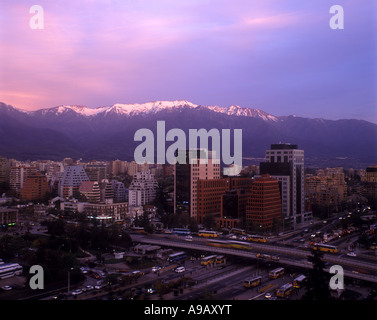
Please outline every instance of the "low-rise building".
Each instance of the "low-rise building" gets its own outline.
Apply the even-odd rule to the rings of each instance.
[[[85,211],[86,205],[89,203],[85,202],[80,202],[76,199],[72,199],[68,201],[62,201],[60,204],[60,209],[65,212],[82,213]]]
[[[87,203],[85,206],[85,211],[88,217],[88,218],[92,218],[101,220],[105,220],[113,222],[114,221],[123,220],[127,217],[128,211],[128,202],[122,203],[107,203],[103,204],[103,203],[98,204],[92,203]]]
[[[18,210],[16,209],[6,208],[0,207],[0,227],[5,228],[9,227],[14,226],[18,223]]]

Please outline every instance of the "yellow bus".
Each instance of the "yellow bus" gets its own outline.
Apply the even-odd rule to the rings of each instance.
[[[210,255],[212,256],[203,257],[201,260],[201,265],[205,266],[209,264],[213,264],[214,263],[216,259],[216,255]]]
[[[218,233],[216,231],[200,230],[199,229],[198,236],[201,237],[205,237],[209,238],[209,237],[213,238],[217,238],[218,237]]]
[[[292,293],[293,287],[294,286],[290,283],[286,283],[288,284],[285,284],[278,289],[276,293],[277,296],[283,298],[288,296]]]
[[[208,245],[216,247],[228,248],[229,247],[229,243],[227,241],[223,240],[209,240],[205,243]]]
[[[247,234],[246,233],[245,230],[237,228],[232,228],[230,232],[234,234],[243,235]]]
[[[285,271],[285,269],[281,267],[270,271],[269,274],[269,278],[271,279],[275,279],[283,275],[284,275]]]
[[[338,250],[336,246],[326,244],[314,243],[313,248],[315,250],[317,250],[325,252],[334,253],[338,253]]]
[[[279,261],[279,256],[273,255],[273,256],[266,254],[261,253],[257,253],[256,256],[257,259],[263,259],[268,260]]]
[[[267,242],[267,238],[263,236],[257,235],[248,235],[247,237],[247,241],[251,241],[256,242],[266,243]]]
[[[240,249],[248,250],[252,248],[250,244],[246,242],[231,240],[229,241],[228,242],[228,246],[229,248]]]
[[[298,289],[302,287],[302,286],[305,282],[307,278],[306,277],[305,275],[300,275],[296,277],[293,282],[293,287]]]
[[[244,284],[243,282],[245,288],[250,288],[258,286],[261,284],[262,277],[260,276],[258,276],[256,277],[244,280]]]
[[[216,256],[215,261],[216,264],[220,264],[224,262],[225,260],[225,256],[221,255],[217,255],[219,256]]]

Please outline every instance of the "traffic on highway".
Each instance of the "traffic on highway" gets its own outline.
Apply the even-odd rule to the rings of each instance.
[[[326,273],[334,265],[340,265],[344,270],[346,290],[352,299],[375,299],[377,295],[377,259],[374,251],[361,248],[358,243],[359,230],[353,226],[342,227],[342,219],[346,219],[348,214],[310,224],[295,231],[274,236],[253,235],[239,229],[233,229],[226,234],[211,230],[200,230],[196,234],[185,228],[177,228],[156,234],[147,234],[140,229],[131,231],[132,245],[129,249],[118,248],[120,252],[101,257],[91,255],[81,260],[81,265],[68,273],[78,272],[84,277],[77,283],[71,283],[68,275],[68,283],[46,291],[42,294],[29,295],[26,299],[69,300],[203,300],[213,299],[224,300],[255,300],[300,299],[305,295],[308,272],[312,266],[308,259],[313,250],[322,252]],[[0,280],[0,298],[5,299],[14,297],[15,289],[25,286],[21,276],[15,274]],[[8,272],[7,264],[2,261],[4,272]],[[375,232],[375,225],[371,225],[370,233]],[[332,291],[333,296],[339,296],[340,292]],[[121,258],[114,259],[118,254]]]

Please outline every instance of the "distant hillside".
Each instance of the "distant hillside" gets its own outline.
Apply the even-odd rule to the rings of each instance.
[[[224,107],[195,105],[187,101],[159,101],[143,104],[116,104],[112,106],[93,109],[82,106],[62,106],[30,112],[17,109],[0,102],[0,155],[23,160],[49,159],[59,160],[65,157],[105,160],[121,159],[126,160],[133,160],[134,149],[140,143],[133,141],[134,133],[141,128],[148,128],[155,132],[157,120],[166,121],[166,131],[173,128],[180,128],[188,134],[188,129],[243,129],[243,156],[248,159],[264,157],[265,150],[273,143],[286,142],[298,144],[299,148],[305,150],[306,163],[311,165],[322,164],[330,166],[363,167],[377,162],[377,125],[366,121],[356,120],[338,120],[312,119],[292,116],[276,117],[258,109],[244,108],[237,106]],[[246,159],[244,159],[244,165],[251,162]]]

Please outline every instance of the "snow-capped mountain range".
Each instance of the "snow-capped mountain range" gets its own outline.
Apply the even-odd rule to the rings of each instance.
[[[138,104],[139,103],[131,104],[125,104],[117,103],[111,106],[107,106],[94,108],[90,108],[85,106],[69,105],[63,105],[51,108],[34,111],[23,111],[31,115],[35,114],[50,115],[58,115],[66,113],[73,112],[86,117],[91,117],[102,114],[103,115],[113,114],[118,115],[131,116],[143,114],[155,114],[164,110],[175,110],[183,108],[198,109],[205,109],[228,115],[260,118],[267,121],[278,121],[278,118],[261,110],[252,108],[243,108],[236,105],[232,105],[228,107],[212,106],[205,106],[194,104],[185,100],[177,100],[173,101],[157,101]]]
[[[117,104],[95,108],[75,105],[65,105],[34,111],[21,110],[0,102],[0,155],[21,160],[32,159],[43,159],[60,160],[65,157],[104,160],[122,159],[131,161],[136,147],[140,143],[134,141],[134,134],[138,129],[148,128],[155,133],[157,121],[165,121],[167,131],[174,128],[181,128],[187,135],[190,129],[231,129],[242,129],[243,158],[263,158],[270,145],[281,142],[296,144],[305,151],[305,163],[322,161],[328,166],[339,166],[360,168],[377,163],[377,125],[366,121],[352,119],[336,120],[314,119],[292,116],[274,116],[258,109],[241,107],[236,105],[227,107],[199,105],[183,100],[128,104]]]

